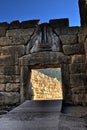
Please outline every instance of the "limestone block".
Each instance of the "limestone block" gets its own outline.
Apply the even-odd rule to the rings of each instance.
[[[0,105],[2,106],[4,104],[5,100],[4,96],[4,92],[0,92]]]
[[[5,88],[5,84],[1,84],[0,82],[0,92],[4,92]]]
[[[78,34],[78,42],[80,43],[84,43],[85,38],[84,35],[84,34]]]
[[[12,43],[10,39],[8,38],[10,37],[1,37],[0,40],[0,46],[5,46],[12,45]]]
[[[0,66],[0,75],[19,75],[20,74],[20,70],[19,66]]]
[[[10,38],[12,44],[15,45],[22,45],[23,43],[23,45],[27,43],[30,38],[31,35],[33,34],[34,30],[33,28],[29,29],[20,29],[8,30],[6,34],[6,36]]]
[[[29,36],[33,34],[34,30],[34,28],[31,28],[27,29],[18,29],[8,30],[6,34],[7,37],[25,37],[26,35],[30,35]]]
[[[82,63],[72,63],[74,64],[70,64],[69,67],[70,73],[72,74],[76,73],[74,74],[78,73],[76,74],[81,73],[85,73],[86,71],[86,64]]]
[[[54,19],[49,21],[50,25],[55,28],[56,27],[60,27],[58,28],[63,27],[68,27],[69,25],[69,19],[68,18],[64,18],[62,19]]]
[[[83,55],[73,55],[71,59],[73,60],[70,62],[75,63],[84,63],[85,61],[85,56]]]
[[[20,88],[20,84],[18,83],[7,83],[6,86],[6,91],[9,92],[19,92]]]
[[[11,105],[19,103],[20,99],[20,94],[17,92],[12,92],[8,93],[7,92],[3,93],[5,101],[6,106],[7,105]]]
[[[8,83],[19,83],[20,81],[20,76],[12,75],[9,76],[5,75],[0,75],[0,83],[5,83],[3,84]]]
[[[86,102],[85,98],[86,100],[86,98],[85,94],[78,94],[80,95],[76,94],[73,94],[72,97],[72,101],[75,105],[79,104],[80,105],[84,105]]]
[[[17,65],[18,64],[18,60],[17,57],[14,56],[14,57],[10,55],[4,55],[0,56],[0,65],[6,66],[7,65]]]
[[[86,85],[87,85],[87,75],[85,74],[80,73],[78,74],[71,74],[70,77],[70,84],[74,86],[75,87]]]
[[[15,46],[16,45],[12,46],[8,46],[2,47],[2,55],[17,55],[19,57],[23,56],[25,53],[25,46],[23,45],[19,45]]]
[[[86,94],[87,92],[87,87],[83,85],[84,86],[73,87],[75,86],[72,87],[71,92],[74,94]]]
[[[17,19],[16,21],[11,22],[9,26],[9,29],[16,29],[20,28],[20,23]]]
[[[60,35],[60,37],[62,44],[67,45],[76,44],[78,42],[77,39],[77,35]]]
[[[0,37],[5,37],[6,33],[6,32],[5,28],[1,27],[0,28]]]
[[[82,44],[76,44],[74,45],[64,45],[63,48],[64,54],[68,55],[77,54],[84,54],[84,45]]]
[[[25,21],[21,22],[20,26],[22,27],[20,28],[34,28],[38,25],[40,20],[28,20],[30,21]]]
[[[79,29],[81,28],[78,27],[66,27],[62,28],[56,28],[55,31],[57,34],[58,35],[77,35],[79,33]]]
[[[20,65],[37,65],[35,64],[39,65],[38,64],[42,65],[45,64],[43,65],[50,64],[48,65],[54,64],[69,63],[70,61],[70,57],[69,56],[65,56],[63,53],[59,52],[39,52],[37,53],[33,53],[25,56],[21,58],[20,59],[19,63],[20,61]]]

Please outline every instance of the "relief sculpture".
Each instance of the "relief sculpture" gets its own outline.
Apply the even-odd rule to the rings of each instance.
[[[27,54],[36,52],[45,51],[53,51],[62,52],[62,45],[61,41],[58,36],[50,25],[51,24],[45,23],[41,24],[36,28],[36,29],[30,40],[28,41],[26,51]]]

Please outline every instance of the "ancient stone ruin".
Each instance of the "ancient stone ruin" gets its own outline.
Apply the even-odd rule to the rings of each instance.
[[[87,1],[85,0],[79,0],[80,11],[81,19],[81,26],[74,27],[70,27],[69,25],[69,21],[67,18],[61,19],[53,19],[48,22],[50,23],[46,23],[40,24],[38,20],[22,21],[24,22],[14,21],[9,24],[8,22],[0,23],[0,107],[13,106],[21,103],[28,99],[30,99],[30,94],[31,90],[30,86],[31,72],[32,69],[49,68],[56,68],[61,67],[62,82],[63,102],[78,105],[78,104],[82,105],[86,105],[87,103]]]

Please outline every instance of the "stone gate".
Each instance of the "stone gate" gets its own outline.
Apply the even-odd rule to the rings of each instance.
[[[36,68],[49,68],[50,66],[54,68],[59,66],[61,67],[62,75],[62,80],[63,88],[62,86],[63,94],[63,100],[65,103],[85,105],[87,104],[87,50],[87,24],[84,19],[87,19],[87,8],[85,8],[87,5],[86,0],[80,0],[79,1],[81,18],[81,24],[83,24],[79,27],[70,27],[69,24],[69,20],[65,18],[63,19],[54,19],[49,21],[49,23],[40,24],[38,20],[22,21],[24,22],[14,21],[9,24],[8,22],[0,23],[0,104],[2,107],[5,106],[10,106],[14,105],[19,104],[27,99],[29,99],[29,95],[30,91],[29,86],[31,74],[31,69]],[[83,1],[84,4],[80,4]],[[82,9],[84,9],[84,13],[83,11]]]

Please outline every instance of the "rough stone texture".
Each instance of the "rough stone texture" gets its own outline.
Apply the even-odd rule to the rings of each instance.
[[[35,42],[38,43],[37,40],[41,40],[38,38],[41,34],[35,34],[36,29],[39,24],[39,20],[33,20],[20,22],[18,21],[14,21],[9,24],[5,22],[4,23],[0,23],[0,104],[5,105],[11,105],[19,103],[24,101],[27,99],[31,99],[31,89],[30,85],[31,73],[31,69],[34,68],[46,68],[50,66],[54,68],[56,66],[61,65],[62,77],[62,82],[63,86],[62,88],[64,101],[73,104],[87,104],[87,51],[87,14],[87,8],[86,10],[87,5],[87,1],[85,0],[79,0],[80,4],[80,8],[81,22],[82,26],[80,27],[69,27],[68,24],[69,24],[68,19],[52,20],[50,20],[50,25],[55,32],[56,36],[57,36],[58,36],[61,41],[63,50],[62,52],[42,51],[34,53],[29,54],[27,55],[26,53],[27,45],[30,41],[32,36],[35,35],[36,37]],[[59,39],[56,37],[57,38],[56,42]],[[43,39],[46,40],[48,39]],[[53,40],[52,38],[51,41]]]
[[[20,96],[18,92],[9,92],[11,93],[4,92],[3,95],[4,95],[5,103],[6,104],[10,105],[17,104],[20,100]]]
[[[3,92],[5,89],[5,84],[1,84],[0,82],[0,92]]]
[[[63,46],[64,54],[68,55],[77,54],[84,54],[84,45],[82,44],[76,44],[74,45],[65,45]]]
[[[33,96],[34,100],[51,100],[53,99],[58,100],[56,99],[61,100],[62,100],[63,96],[62,98],[62,85],[61,81],[58,81],[57,78],[53,78],[37,71],[33,70],[32,71],[31,80],[33,92],[34,98]]]
[[[60,37],[62,44],[66,45],[70,45],[75,44],[78,42],[77,35],[60,35]]]
[[[16,83],[11,84],[13,83],[7,83],[6,86],[6,91],[9,92],[19,92],[20,90],[20,84]]]
[[[85,61],[85,55],[73,55],[71,58],[71,62],[74,63],[84,63]]]
[[[0,54],[5,55],[17,55],[19,57],[23,56],[25,53],[25,46],[23,45],[20,45],[16,46],[10,46],[2,47],[2,53]]]
[[[49,21],[50,25],[55,28],[58,27],[58,28],[63,27],[68,27],[69,25],[69,19],[67,18],[63,19],[57,19],[53,20],[55,19]]]
[[[71,75],[72,74],[81,73],[85,73],[86,69],[86,64],[82,63],[73,63],[75,64],[70,64],[69,66]]]
[[[80,73],[78,74],[71,74],[70,77],[70,83],[75,86],[80,86],[87,85],[87,75],[85,74]]]

